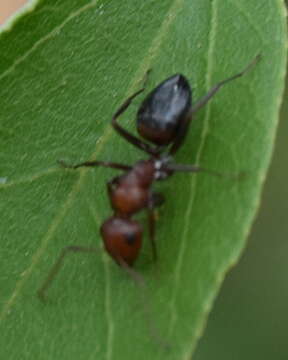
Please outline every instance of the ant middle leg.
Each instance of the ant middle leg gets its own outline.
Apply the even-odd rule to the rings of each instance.
[[[167,170],[174,172],[183,172],[198,173],[200,172],[215,176],[229,179],[234,180],[240,180],[245,174],[244,172],[236,173],[238,174],[224,173],[220,172],[197,166],[198,165],[182,164],[176,164],[172,163],[174,164],[168,164],[167,166]]]
[[[99,253],[98,249],[92,247],[74,246],[69,246],[64,248],[63,248],[60,255],[55,263],[52,267],[47,277],[37,292],[38,295],[41,300],[44,301],[46,300],[46,293],[48,289],[51,285],[63,265],[64,261],[68,254],[73,253],[80,253],[78,252],[87,253]]]
[[[100,161],[88,161],[73,165],[66,164],[63,160],[58,160],[58,163],[65,168],[78,169],[76,168],[83,167],[93,167],[100,166],[110,168],[117,169],[125,171],[128,171],[132,169],[132,166],[112,162]]]

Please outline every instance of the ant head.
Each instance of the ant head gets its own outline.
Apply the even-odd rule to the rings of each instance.
[[[134,262],[137,258],[142,245],[142,236],[143,230],[140,224],[137,222],[128,218],[113,216],[106,220],[102,225],[100,229],[100,232],[102,236],[106,250],[115,261],[120,265],[119,261],[124,261],[127,265],[132,266]]]

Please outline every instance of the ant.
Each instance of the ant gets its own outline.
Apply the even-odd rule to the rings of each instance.
[[[111,123],[116,132],[128,142],[149,155],[148,160],[140,160],[132,166],[118,163],[102,161],[88,161],[73,165],[69,165],[62,161],[58,162],[65,168],[77,169],[81,167],[93,167],[99,166],[121,170],[123,174],[107,182],[108,197],[114,214],[101,225],[100,232],[106,250],[116,263],[129,272],[134,279],[142,281],[138,273],[132,269],[133,265],[139,254],[142,244],[142,236],[143,230],[140,224],[131,217],[142,210],[147,210],[149,223],[149,235],[154,261],[158,260],[155,239],[155,209],[164,203],[165,199],[161,193],[155,192],[151,189],[154,182],[166,179],[177,172],[204,172],[219,176],[223,174],[193,165],[174,164],[173,157],[183,144],[189,128],[193,115],[206,104],[218,91],[224,85],[244,75],[261,59],[259,54],[247,65],[244,70],[216,84],[196,104],[192,105],[191,89],[187,79],[181,74],[174,75],[165,80],[149,93],[140,106],[137,115],[137,131],[143,138],[154,145],[148,144],[126,130],[118,123],[117,119],[129,106],[134,99],[145,90],[145,85],[126,100],[114,114]],[[98,252],[95,248],[80,246],[68,246],[63,249],[61,254],[51,270],[42,286],[38,291],[39,298],[45,299],[46,291],[59,271],[67,254],[74,252]]]

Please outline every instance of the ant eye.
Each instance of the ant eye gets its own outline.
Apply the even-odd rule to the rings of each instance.
[[[125,234],[125,239],[127,243],[127,244],[132,245],[135,243],[136,239],[135,233],[130,232],[130,233]]]

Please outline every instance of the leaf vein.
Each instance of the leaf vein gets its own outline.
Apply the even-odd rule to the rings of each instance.
[[[32,260],[30,265],[21,275],[21,277],[16,284],[14,290],[12,294],[4,304],[2,311],[0,314],[0,323],[9,312],[11,308],[14,304],[16,300],[19,296],[22,290],[32,273],[34,269],[39,262],[47,247],[51,239],[56,231],[62,220],[66,215],[68,211],[71,207],[74,200],[81,187],[82,183],[85,179],[87,171],[81,173],[79,179],[75,184],[69,195],[67,201],[63,205],[61,210],[56,216],[48,229],[46,234],[40,243],[40,246],[32,256]]]
[[[191,195],[188,203],[186,212],[183,217],[183,230],[181,239],[179,242],[180,246],[178,254],[176,257],[174,276],[174,286],[169,307],[170,309],[170,323],[168,333],[171,336],[175,327],[178,318],[176,302],[178,290],[181,284],[180,278],[182,266],[183,265],[188,236],[187,232],[188,230],[188,226],[191,216],[196,194],[197,180],[197,176],[193,176],[190,181],[190,187]],[[218,5],[217,0],[212,2],[211,9],[211,30],[209,34],[209,38],[207,56],[207,68],[205,80],[206,89],[210,88],[211,82],[213,67],[213,54],[215,47],[215,41],[217,30],[217,9]],[[199,164],[200,159],[205,145],[205,141],[209,132],[210,104],[208,103],[205,107],[205,112],[202,131],[200,135],[200,144],[196,156],[195,164]]]
[[[113,343],[114,339],[115,327],[111,309],[112,309],[111,297],[111,283],[110,268],[108,258],[103,248],[102,255],[102,260],[104,268],[105,286],[104,299],[104,303],[105,313],[107,325],[107,340],[106,359],[111,360],[113,357]],[[92,215],[92,217],[95,221],[97,228],[101,227],[100,226],[100,220],[99,216],[94,207],[90,201],[88,201],[89,205],[89,209]]]
[[[71,20],[78,16],[87,10],[96,6],[98,2],[98,0],[92,0],[92,1],[84,6],[83,6],[76,11],[72,12],[66,19],[66,20],[56,27],[45,36],[43,37],[39,40],[35,42],[35,43],[27,52],[17,59],[14,62],[9,68],[0,75],[0,80],[2,80],[7,76],[11,74],[16,68],[16,67],[22,63],[40,46],[58,33]]]
[[[248,12],[243,9],[240,5],[238,1],[232,1],[228,0],[229,3],[235,7],[238,11],[238,12],[242,14],[242,15],[246,20],[249,24],[255,31],[264,45],[268,41],[263,36],[261,30],[254,24],[256,24],[255,20],[250,17]]]
[[[7,182],[2,184],[0,182],[0,189],[5,189],[14,186],[22,185],[27,183],[31,183],[40,179],[41,178],[49,175],[59,171],[60,170],[56,168],[52,168],[47,170],[46,170],[33,175],[28,177],[20,178],[14,181]]]

